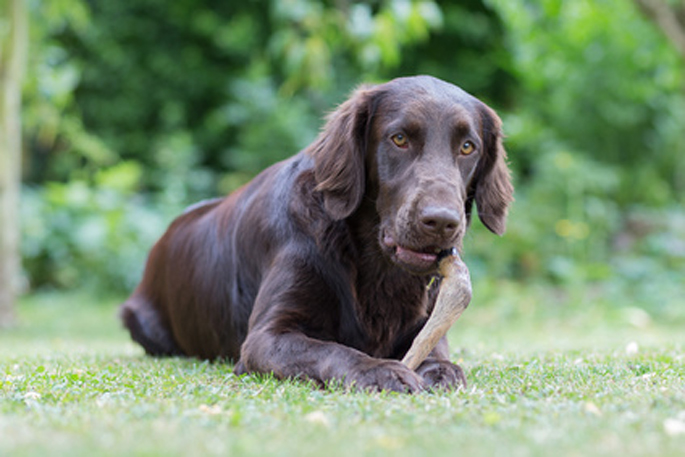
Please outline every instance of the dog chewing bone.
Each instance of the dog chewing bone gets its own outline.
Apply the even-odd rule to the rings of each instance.
[[[422,363],[467,307],[471,300],[472,292],[470,277],[467,267],[460,258],[456,249],[448,250],[439,264],[439,272],[443,278],[434,308],[426,323],[414,340],[409,350],[401,362],[414,371]]]

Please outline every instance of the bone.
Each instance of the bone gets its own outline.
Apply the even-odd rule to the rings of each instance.
[[[443,278],[434,308],[426,323],[414,340],[409,350],[401,362],[414,371],[423,362],[439,341],[459,318],[470,302],[472,294],[470,277],[467,267],[460,258],[456,249],[451,249],[442,259],[439,264],[439,272]]]

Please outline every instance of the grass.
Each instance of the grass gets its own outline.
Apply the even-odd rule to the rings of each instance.
[[[86,294],[44,294],[26,298],[19,308],[20,326],[0,332],[0,455],[227,455],[340,456],[482,455],[531,456],[564,455],[681,456],[685,447],[685,312],[669,307],[655,313],[648,305],[612,306],[596,296],[565,295],[546,289],[504,283],[495,288],[486,284],[476,288],[477,300],[450,332],[455,357],[465,369],[470,382],[467,391],[413,395],[351,393],[340,390],[319,390],[303,383],[278,381],[265,377],[235,377],[228,365],[181,359],[158,360],[145,357],[120,328],[116,318],[116,301]]]

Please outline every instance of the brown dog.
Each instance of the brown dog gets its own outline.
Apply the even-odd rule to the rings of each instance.
[[[360,88],[330,116],[323,132],[306,150],[265,170],[248,184],[227,197],[195,205],[175,220],[151,251],[142,282],[122,307],[121,315],[132,336],[151,356],[179,355],[236,360],[236,373],[272,373],[276,376],[305,378],[324,383],[333,379],[358,388],[415,392],[427,387],[455,387],[466,381],[461,368],[451,363],[445,338],[414,373],[399,362],[433,308],[438,282],[429,287],[437,267],[437,251],[460,246],[475,202],[480,219],[493,232],[502,235],[513,190],[501,140],[501,121],[489,107],[457,87],[428,76],[399,78],[382,85]]]

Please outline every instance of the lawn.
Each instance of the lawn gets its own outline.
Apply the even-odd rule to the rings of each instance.
[[[116,318],[116,299],[103,299],[87,293],[38,294],[24,299],[19,308],[20,325],[11,330],[0,331],[0,455],[251,455],[334,456],[381,455],[523,455],[608,455],[683,456],[685,451],[685,314],[678,306],[655,309],[639,303],[616,304],[600,292],[564,293],[546,288],[505,283],[476,285],[474,302],[450,332],[454,359],[463,364],[470,383],[465,391],[414,395],[374,394],[317,389],[303,383],[276,381],[267,377],[235,377],[228,365],[181,359],[156,360],[144,356],[121,329]]]

